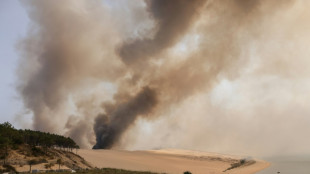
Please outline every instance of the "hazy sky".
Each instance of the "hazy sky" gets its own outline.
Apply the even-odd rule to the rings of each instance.
[[[24,37],[26,33],[29,20],[27,16],[26,12],[18,0],[0,0],[0,19],[1,23],[0,30],[0,61],[1,59],[0,68],[0,77],[1,81],[0,86],[0,122],[11,121],[9,122],[14,122],[15,116],[17,114],[20,112],[21,102],[17,94],[15,89],[16,75],[16,70],[18,63],[18,53],[16,50],[16,46],[18,39]]]

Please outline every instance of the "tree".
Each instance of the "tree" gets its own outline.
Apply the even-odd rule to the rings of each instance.
[[[52,147],[56,147],[62,150],[72,151],[75,148],[79,148],[77,144],[69,137],[66,137],[59,135],[48,133],[38,131],[28,130],[18,130],[13,127],[10,123],[6,122],[2,124],[0,124],[0,159],[4,159],[4,164],[8,153],[9,148],[18,148],[19,145],[24,145],[26,144],[31,146],[35,153],[39,153],[40,156],[42,152],[46,154],[48,153],[48,149]],[[40,151],[35,151],[39,149]],[[42,151],[41,150],[42,148],[44,150]]]
[[[185,172],[183,173],[185,174],[193,174],[191,172],[187,171]]]
[[[0,125],[3,126],[5,128],[10,129],[14,129],[14,127],[12,126],[13,125],[8,122],[6,122]]]
[[[63,163],[61,159],[59,159],[58,158],[57,163],[59,166],[59,171],[60,169],[60,165],[64,164]]]
[[[28,163],[30,167],[29,173],[30,172],[31,173],[32,169],[31,171],[32,165],[36,164],[36,160],[29,160]]]
[[[2,153],[1,157],[3,160],[3,164],[5,165],[6,163],[6,159],[8,155],[9,142],[10,142],[8,138],[4,137],[3,138],[0,134],[0,148]]]

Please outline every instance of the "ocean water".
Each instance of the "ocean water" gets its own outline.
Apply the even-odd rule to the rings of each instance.
[[[279,157],[267,158],[263,159],[271,163],[271,166],[268,168],[264,170],[257,173],[255,174],[278,174],[276,173],[280,172],[280,174],[310,174],[310,157],[301,157],[294,156],[290,157]]]

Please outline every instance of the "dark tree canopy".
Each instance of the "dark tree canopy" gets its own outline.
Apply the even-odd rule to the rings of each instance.
[[[0,124],[0,149],[3,149],[4,147],[16,145],[26,144],[32,146],[39,146],[48,148],[53,147],[66,148],[68,149],[79,148],[79,147],[71,138],[62,136],[60,135],[30,130],[29,129],[23,130],[18,130],[13,127],[10,123],[6,122],[2,124]]]

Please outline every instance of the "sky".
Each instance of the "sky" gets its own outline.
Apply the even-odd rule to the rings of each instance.
[[[21,112],[22,104],[19,96],[16,92],[16,73],[18,65],[18,60],[19,56],[16,48],[18,40],[25,36],[27,31],[29,20],[26,12],[18,0],[2,0],[0,3],[0,19],[1,23],[0,30],[0,62],[0,77],[1,81],[0,86],[0,122],[4,122],[8,121],[12,123],[15,122],[16,116],[18,114]]]

